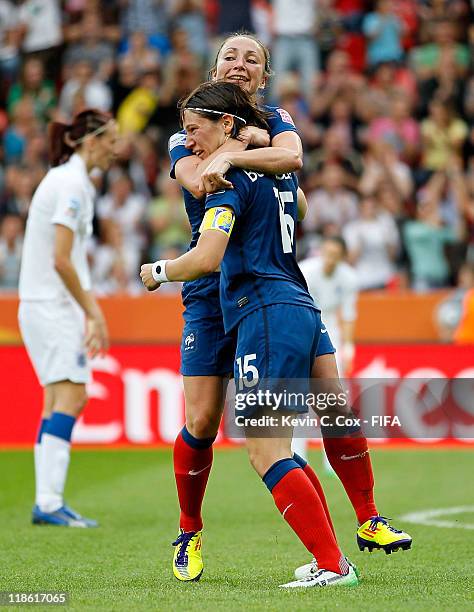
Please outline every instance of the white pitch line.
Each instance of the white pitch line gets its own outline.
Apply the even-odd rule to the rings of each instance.
[[[409,513],[399,517],[401,521],[406,521],[411,523],[444,528],[456,528],[461,529],[474,530],[474,524],[468,523],[461,523],[456,521],[442,520],[437,520],[438,517],[455,515],[465,513],[474,513],[474,506],[461,506],[448,508],[427,510]]]

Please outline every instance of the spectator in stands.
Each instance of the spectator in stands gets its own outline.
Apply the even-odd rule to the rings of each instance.
[[[37,184],[34,182],[32,174],[26,169],[13,165],[8,168],[6,177],[8,190],[6,199],[0,211],[0,217],[5,214],[15,216],[21,218],[24,222],[26,221],[32,197]]]
[[[356,269],[360,290],[384,289],[393,280],[396,273],[396,269],[394,263],[399,249],[400,243],[397,227],[391,215],[379,210],[376,200],[370,196],[365,196],[362,200],[360,206],[360,218],[347,224],[343,232],[348,248],[348,260]]]
[[[44,63],[47,77],[55,80],[59,73],[60,65],[58,61],[58,53],[63,40],[61,9],[59,0],[23,0],[20,5],[18,14],[23,34],[22,47],[23,54],[38,56]]]
[[[99,199],[97,206],[97,212],[100,230],[110,237],[108,225],[117,223],[122,239],[122,251],[128,286],[134,285],[139,287],[140,280],[137,273],[139,268],[145,243],[144,223],[146,206],[146,199],[140,194],[133,192],[133,185],[129,175],[119,174],[112,181],[107,193]]]
[[[356,108],[358,115],[365,123],[369,123],[374,119],[380,116],[387,116],[390,112],[392,99],[396,95],[403,95],[412,102],[416,100],[417,96],[417,85],[416,80],[411,72],[402,66],[397,66],[393,63],[382,63],[377,66],[374,71],[372,77],[369,81],[368,86],[363,89],[357,97],[356,101],[357,103]]]
[[[199,58],[191,52],[186,31],[182,29],[175,29],[171,34],[172,51],[168,57],[163,76],[163,85],[160,91],[160,99],[156,111],[150,121],[150,125],[159,128],[161,135],[159,147],[162,154],[167,154],[167,145],[169,137],[180,129],[179,118],[176,109],[178,101],[196,87],[205,79],[205,74]]]
[[[315,0],[299,0],[297,11],[293,0],[276,0],[273,5],[274,13],[274,37],[272,57],[275,74],[272,84],[272,94],[275,99],[278,91],[280,76],[291,70],[295,70],[300,74],[302,90],[307,100],[311,100],[314,80],[320,66],[319,49],[315,35],[317,20],[317,4]]]
[[[305,160],[304,169],[307,174],[306,183],[308,189],[312,189],[318,185],[318,176],[324,166],[330,164],[338,164],[344,171],[344,185],[355,190],[358,188],[358,180],[362,173],[362,158],[357,151],[349,146],[347,141],[337,128],[329,128],[324,134],[321,147],[305,156]],[[316,176],[316,183],[311,177]]]
[[[302,93],[301,82],[301,77],[296,73],[288,73],[281,76],[278,83],[278,104],[289,113],[295,124],[305,150],[313,149],[321,143],[322,131],[311,119],[307,103]]]
[[[171,14],[173,27],[186,32],[189,47],[193,54],[197,56],[203,64],[207,61],[209,50],[207,26],[203,10],[204,0],[174,0]]]
[[[125,63],[134,66],[136,71],[141,73],[151,71],[157,71],[160,66],[160,55],[157,49],[150,44],[145,31],[138,30],[131,33],[128,40],[128,50],[120,57],[120,64]]]
[[[137,85],[139,74],[139,67],[128,57],[122,57],[119,61],[111,78],[108,84],[111,90],[113,102],[112,105],[112,110],[114,114],[116,114],[121,104]]]
[[[313,192],[307,192],[308,206],[308,212],[303,222],[303,227],[306,232],[320,232],[325,225],[330,224],[336,225],[339,232],[349,222],[357,218],[358,214],[358,200],[356,195],[344,187],[344,173],[342,168],[338,165],[332,163],[326,165],[323,170],[320,181],[321,186]]]
[[[19,52],[21,36],[18,21],[17,10],[13,2],[9,0],[0,0],[0,77],[6,85],[15,79],[20,65],[20,56]]]
[[[87,60],[79,60],[73,67],[72,77],[65,83],[62,89],[59,100],[59,109],[62,116],[66,121],[70,120],[72,116],[78,112],[80,106],[90,108],[95,108],[102,111],[109,111],[112,106],[112,98],[110,88],[102,81],[95,77],[92,64]]]
[[[20,163],[24,154],[28,140],[38,132],[39,128],[38,122],[35,115],[34,103],[29,97],[24,97],[19,100],[14,109],[12,119],[3,136],[4,159],[6,164]]]
[[[159,70],[151,68],[142,72],[139,77],[137,85],[122,102],[117,111],[117,120],[122,134],[129,136],[139,133],[143,131],[158,105],[160,86],[160,75]]]
[[[382,62],[397,62],[401,60],[403,55],[403,51],[401,43],[401,39],[403,31],[403,26],[393,9],[393,4],[392,0],[377,0],[374,12],[370,13],[364,18],[363,25],[363,31],[368,41],[367,56],[369,66],[373,67]]]
[[[316,32],[316,36],[319,44],[321,65],[322,69],[326,67],[327,59],[337,46],[339,40],[344,30],[343,18],[341,14],[335,7],[335,0],[318,0]]]
[[[381,141],[390,143],[396,151],[400,159],[406,163],[412,165],[417,161],[420,150],[420,132],[418,124],[415,119],[411,116],[411,109],[409,100],[402,93],[398,93],[391,99],[390,114],[374,119],[369,126],[368,135],[369,140],[374,142]]]
[[[448,53],[442,55],[431,77],[424,79],[419,82],[419,96],[418,113],[422,116],[427,116],[429,109],[429,105],[433,98],[440,98],[444,100],[451,100],[457,114],[462,112],[466,86],[466,79],[462,77],[458,68],[453,54]]]
[[[368,143],[367,151],[364,157],[364,170],[359,185],[360,191],[365,195],[370,195],[375,193],[382,182],[387,182],[393,186],[403,199],[407,199],[413,191],[413,181],[409,167],[403,162],[399,158],[397,151],[391,142],[387,141],[370,139]]]
[[[53,110],[56,106],[57,102],[55,89],[55,85],[52,81],[45,78],[44,67],[42,61],[37,58],[33,57],[26,59],[22,67],[21,78],[10,87],[7,100],[8,115],[12,116],[16,105],[22,98],[27,97],[33,101],[36,118],[43,124],[50,120]]]
[[[95,245],[90,254],[92,277],[92,281],[96,295],[108,295],[127,291],[128,285],[128,278],[123,250],[123,239],[119,224],[112,219],[102,225],[99,244]]]
[[[67,76],[71,77],[72,67],[78,62],[82,60],[87,61],[92,67],[95,77],[103,81],[107,81],[111,76],[113,71],[115,58],[115,52],[114,45],[105,39],[103,33],[104,27],[102,21],[97,13],[91,12],[86,12],[81,20],[80,29],[82,34],[80,39],[75,43],[70,45],[66,51],[63,60]]]
[[[13,291],[18,287],[23,239],[24,224],[20,216],[12,214],[8,214],[1,219],[0,228],[0,291],[7,290]]]
[[[169,45],[167,33],[168,29],[169,21],[165,0],[120,0],[121,8],[121,28],[123,36],[125,39],[134,32],[139,31],[145,32],[151,39],[153,45],[160,51],[165,52],[169,49]]]
[[[352,70],[350,64],[350,58],[346,52],[339,50],[335,50],[329,56],[327,62],[326,71],[317,75],[313,92],[311,98],[311,111],[312,115],[316,120],[320,120],[328,116],[331,106],[335,100],[342,98],[354,104],[364,84],[364,78]]]
[[[467,46],[456,42],[456,31],[454,22],[444,20],[433,24],[432,40],[424,45],[413,48],[410,54],[410,63],[418,79],[422,81],[433,78],[436,74],[441,58],[446,55],[452,55],[458,72],[461,76],[465,75],[469,67],[469,51]]]
[[[410,264],[412,282],[412,286],[415,290],[420,291],[439,288],[447,285],[451,274],[448,260],[445,251],[445,246],[460,239],[460,227],[443,225],[440,206],[443,184],[443,180],[435,180],[439,178],[435,176],[426,190],[419,197],[417,205],[417,218],[406,223],[403,229],[403,237]]]
[[[442,170],[446,169],[452,157],[460,154],[468,133],[468,128],[465,122],[456,115],[452,101],[441,97],[435,97],[429,105],[429,116],[421,122],[421,130],[424,146],[423,150],[422,167],[431,171]]]
[[[418,13],[419,11],[419,4],[418,0],[396,0],[393,4],[393,10],[402,25],[402,40],[401,38],[402,47],[405,52],[413,47],[416,42],[416,38],[419,27]]]

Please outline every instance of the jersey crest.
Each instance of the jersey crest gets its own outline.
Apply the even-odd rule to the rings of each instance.
[[[285,110],[281,108],[277,108],[276,111],[280,116],[283,121],[292,125],[295,126],[294,122],[290,114]]]

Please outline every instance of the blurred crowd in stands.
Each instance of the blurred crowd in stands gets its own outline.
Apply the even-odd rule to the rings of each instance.
[[[123,136],[120,160],[107,175],[94,177],[98,190],[94,239],[89,248],[95,286],[99,295],[143,291],[137,274],[141,262],[176,256],[186,249],[190,233],[179,187],[169,176],[167,138],[179,129],[176,101],[205,79],[218,45],[227,34],[242,29],[253,31],[271,49],[274,75],[270,80],[263,101],[281,106],[292,115],[304,145],[304,166],[299,178],[311,208],[298,234],[298,257],[317,252],[322,236],[343,235],[362,290],[411,288],[422,291],[474,283],[474,49],[473,2],[463,0],[73,0],[0,0],[0,290],[16,289],[25,221],[33,192],[47,169],[46,126],[50,118],[68,122],[77,111],[90,106],[115,113]]]

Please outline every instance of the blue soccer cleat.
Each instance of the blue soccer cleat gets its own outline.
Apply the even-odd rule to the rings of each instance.
[[[49,525],[82,528],[93,528],[98,527],[98,522],[92,519],[88,519],[83,517],[66,505],[53,512],[42,512],[39,507],[35,504],[32,514],[32,523],[35,525]]]

